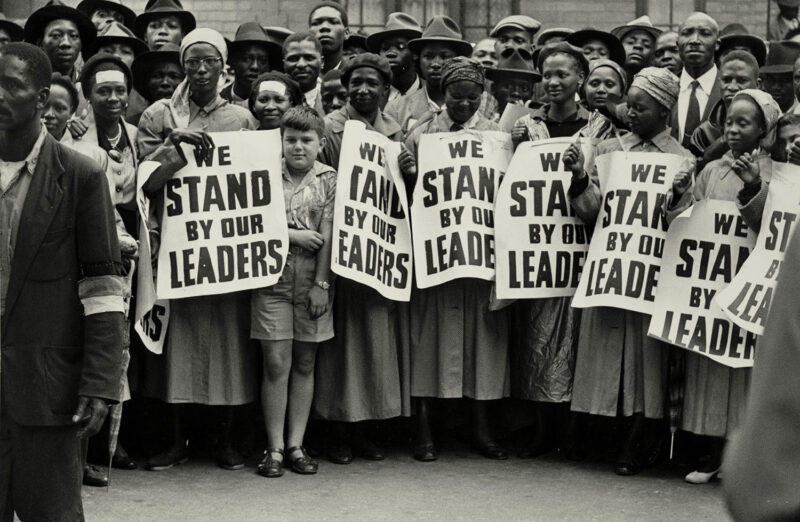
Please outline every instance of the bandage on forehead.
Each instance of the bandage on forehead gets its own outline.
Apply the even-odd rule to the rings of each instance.
[[[273,91],[285,97],[287,89],[284,84],[278,81],[272,80],[262,81],[259,86],[259,93],[265,91]]]
[[[98,71],[95,75],[95,83],[98,84],[112,82],[126,83],[126,78],[123,72],[118,70],[107,70],[103,71]]]

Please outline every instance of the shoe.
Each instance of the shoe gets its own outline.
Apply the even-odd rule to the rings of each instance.
[[[284,472],[283,468],[284,450],[280,448],[269,448],[264,453],[264,457],[258,465],[257,469],[257,473],[262,476],[269,478],[275,478],[283,476]],[[281,456],[281,460],[274,459],[272,454],[278,454]]]
[[[438,460],[438,454],[435,446],[433,442],[428,442],[415,445],[413,454],[413,458],[418,461],[425,462],[430,462]]]
[[[118,446],[111,460],[111,464],[113,469],[132,470],[137,469],[137,464],[127,453],[121,446]]]
[[[485,444],[475,444],[473,448],[475,451],[486,458],[494,460],[508,460],[508,452],[503,447],[498,444],[493,442],[490,442]]]
[[[221,449],[218,455],[217,463],[220,468],[228,470],[238,470],[244,468],[244,459],[241,454],[230,446],[226,446]]]
[[[384,450],[373,442],[368,440],[364,440],[361,445],[359,449],[359,456],[364,459],[374,461],[383,461],[386,457]]]
[[[168,469],[176,465],[184,463],[188,460],[188,451],[185,445],[181,446],[175,447],[169,449],[148,459],[145,465],[145,469],[152,471],[160,471]]]
[[[329,461],[335,464],[344,465],[350,464],[353,460],[353,455],[352,450],[349,444],[340,443],[328,450],[328,457]]]
[[[84,466],[83,475],[83,485],[94,487],[108,487],[108,479],[106,473],[102,470],[92,465],[88,464]]]
[[[615,465],[615,474],[622,476],[632,476],[641,473],[641,468],[640,464],[633,459],[620,459]]]
[[[703,472],[696,470],[691,472],[685,476],[685,482],[692,484],[707,484],[720,475],[720,468],[710,472]]]
[[[318,469],[318,463],[309,457],[305,449],[301,446],[293,446],[286,450],[291,467],[294,472],[305,475],[316,474]],[[293,455],[299,452],[300,456],[293,457]]]

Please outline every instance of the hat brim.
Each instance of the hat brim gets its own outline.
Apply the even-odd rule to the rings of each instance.
[[[278,71],[282,72],[283,68],[283,63],[282,46],[276,42],[268,39],[260,40],[245,40],[231,41],[226,38],[228,46],[228,64],[230,65],[231,58],[240,48],[251,45],[261,45],[267,48],[269,63],[269,69],[272,71]]]
[[[15,23],[8,20],[0,20],[0,30],[6,31],[9,35],[11,41],[21,41],[24,36],[24,31],[22,27]]]
[[[155,64],[163,62],[171,62],[176,64],[181,68],[180,59],[180,53],[177,51],[148,51],[137,57],[134,61],[131,68],[133,79],[133,88],[146,99],[148,98],[147,85],[150,73]],[[152,103],[156,100],[147,100]]]
[[[98,36],[90,46],[82,50],[82,56],[84,60],[86,60],[98,52],[101,46],[107,43],[122,43],[131,46],[136,57],[143,53],[148,51],[149,47],[141,39],[121,36]]]
[[[410,41],[421,38],[422,32],[411,29],[391,29],[377,32],[366,37],[366,47],[370,52],[379,53],[381,42],[389,38],[398,37],[406,37]]]
[[[768,65],[760,68],[759,71],[760,74],[778,74],[793,73],[793,66],[785,64],[779,64],[777,65]]]
[[[80,12],[91,19],[92,14],[99,8],[107,8],[123,13],[123,24],[129,28],[132,29],[136,19],[136,13],[131,9],[121,4],[107,0],[84,0],[75,8]]]
[[[555,37],[561,37],[565,39],[570,35],[574,34],[574,30],[567,28],[553,28],[549,29],[546,29],[538,34],[536,41],[536,46],[544,46],[543,41]]]
[[[424,47],[426,45],[430,43],[438,43],[447,45],[455,49],[457,55],[469,57],[472,53],[472,45],[468,42],[459,39],[443,37],[420,37],[409,42],[408,45],[412,52],[418,55]]]
[[[542,80],[542,76],[537,72],[518,69],[492,68],[487,68],[485,72],[486,78],[490,80],[495,81],[506,78],[517,78],[530,81],[534,83],[538,83]]]
[[[150,21],[167,16],[176,16],[181,23],[184,36],[196,28],[196,20],[194,16],[191,12],[183,10],[165,10],[163,11],[155,11],[145,12],[141,14],[136,18],[133,29],[134,33],[140,38],[144,39],[147,27]]]
[[[655,27],[644,25],[625,25],[614,28],[611,32],[611,34],[617,37],[621,41],[630,31],[639,30],[648,33],[653,38],[654,42],[663,32],[662,30]]]
[[[588,29],[574,32],[566,38],[566,41],[582,49],[586,42],[593,40],[599,41],[605,44],[609,51],[609,56],[608,58],[622,66],[625,66],[626,56],[626,52],[619,39],[610,33],[592,29]]]
[[[97,31],[90,19],[75,9],[64,5],[50,5],[36,11],[27,19],[23,32],[24,40],[29,43],[37,45],[42,38],[47,25],[55,20],[65,19],[73,21],[77,26],[79,33],[82,47],[89,47],[95,39]]]
[[[737,45],[748,47],[751,51],[757,62],[760,68],[766,64],[767,50],[767,44],[757,36],[753,35],[729,35],[720,38],[720,44],[715,54],[716,59],[719,59],[723,51]]]

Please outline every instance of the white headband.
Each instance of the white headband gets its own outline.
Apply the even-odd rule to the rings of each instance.
[[[265,91],[271,91],[276,92],[285,97],[287,89],[285,85],[281,82],[273,80],[269,80],[267,81],[262,81],[259,86],[259,93]]]
[[[124,73],[118,70],[107,70],[103,71],[98,71],[95,75],[95,83],[98,84],[112,82],[126,83],[126,79]]]

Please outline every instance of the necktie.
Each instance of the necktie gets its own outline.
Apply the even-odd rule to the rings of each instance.
[[[699,102],[696,95],[696,91],[699,85],[699,81],[695,80],[691,84],[692,88],[689,99],[688,109],[684,126],[684,133],[682,142],[684,147],[688,147],[691,142],[691,138],[694,131],[700,123],[700,113]]]

